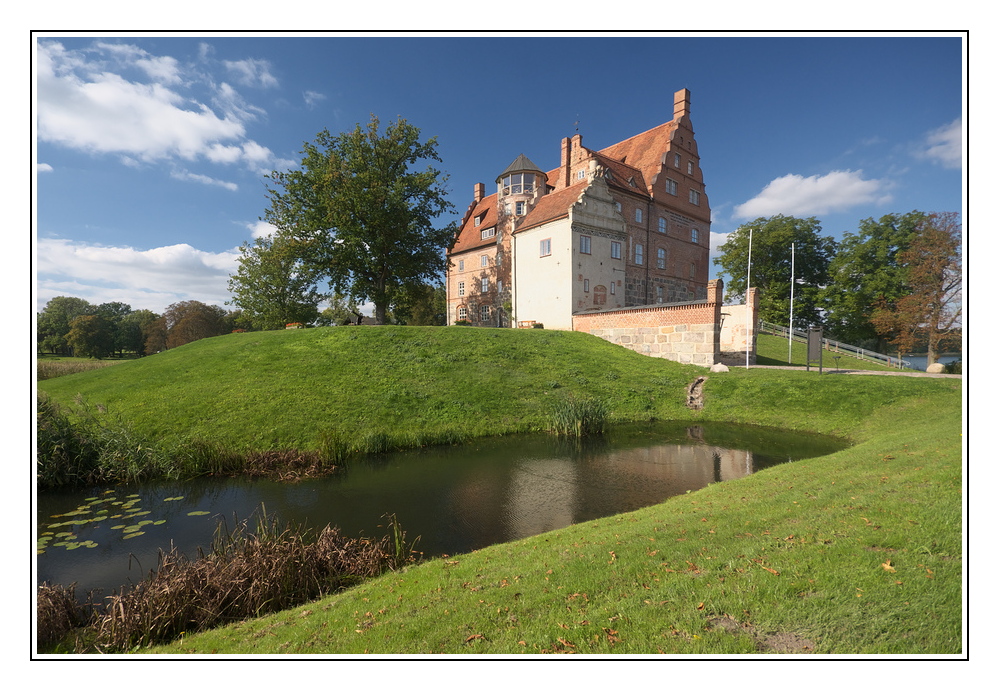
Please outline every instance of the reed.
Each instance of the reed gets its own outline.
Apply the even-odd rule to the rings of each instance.
[[[127,591],[115,592],[86,620],[69,590],[45,585],[39,587],[39,647],[62,640],[76,626],[76,653],[98,652],[105,653],[126,652],[232,622],[292,607],[351,586],[389,570],[399,569],[417,559],[394,515],[390,523],[392,533],[378,541],[344,536],[337,528],[328,525],[317,533],[295,526],[282,527],[263,511],[254,529],[245,520],[230,529],[221,521],[211,548],[199,551],[197,558],[189,559],[174,548],[159,555],[157,567],[143,580]]]
[[[581,437],[602,435],[605,431],[608,423],[609,412],[607,406],[601,400],[590,398],[578,398],[571,396],[558,399],[552,404],[549,414],[549,431],[561,437]]]

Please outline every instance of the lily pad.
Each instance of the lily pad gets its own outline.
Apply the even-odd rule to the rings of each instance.
[[[128,534],[123,537],[123,539],[128,539],[142,535],[146,534],[145,533],[141,531],[137,532],[133,532]]]
[[[206,511],[193,511],[186,514],[189,516],[195,516],[208,515],[212,512]]]

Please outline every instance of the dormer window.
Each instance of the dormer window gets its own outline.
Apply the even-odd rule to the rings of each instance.
[[[535,173],[513,173],[502,178],[503,194],[523,194],[521,193],[533,194],[535,187]]]
[[[478,227],[481,223],[482,217],[480,216],[481,217],[476,217],[474,220],[474,227]]]
[[[495,237],[496,231],[495,225],[493,227],[482,229],[480,235],[483,240],[490,238]]]

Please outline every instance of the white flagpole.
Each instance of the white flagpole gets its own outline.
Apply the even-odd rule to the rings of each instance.
[[[750,228],[749,241],[749,249],[747,259],[747,276],[745,297],[746,307],[746,369],[749,368],[751,340],[750,336],[751,332],[750,326],[751,310],[749,298],[751,267],[752,237],[752,228]]]
[[[791,365],[791,352],[793,333],[793,311],[794,289],[795,280],[794,275],[795,249],[793,242],[791,248],[792,252],[791,273],[790,306],[788,346],[788,364]]]

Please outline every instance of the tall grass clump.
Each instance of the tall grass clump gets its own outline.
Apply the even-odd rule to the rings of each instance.
[[[101,611],[92,614],[84,630],[76,632],[77,653],[95,652],[110,653],[125,652],[243,619],[286,609],[343,589],[389,570],[396,570],[416,560],[405,540],[405,534],[393,517],[392,534],[379,541],[345,537],[337,528],[328,525],[317,533],[296,527],[280,527],[276,521],[263,515],[252,530],[245,520],[229,531],[222,522],[209,551],[199,550],[197,559],[188,559],[174,548],[159,555],[157,568],[131,589],[105,597]],[[57,629],[53,624],[45,640],[51,643],[66,626]],[[58,613],[55,605],[47,608]]]
[[[53,361],[47,360],[38,360],[37,364],[36,377],[37,381],[41,381],[71,374],[99,369],[119,363],[120,361],[86,360]]]
[[[118,417],[109,413],[102,405],[93,408],[80,397],[76,397],[76,410],[69,412],[41,393],[36,404],[37,432],[36,476],[38,488],[42,490],[56,487],[92,484],[99,482],[136,482],[156,477],[169,477],[171,462],[169,454],[159,447],[142,439]]]
[[[51,585],[43,582],[37,589],[36,612],[36,640],[39,648],[52,646],[64,640],[71,632],[84,624],[88,617],[76,599],[74,586]]]
[[[564,398],[556,399],[552,405],[549,414],[549,431],[561,437],[581,437],[602,435],[605,431],[608,423],[609,413],[607,405],[598,399],[588,398],[578,398],[570,396]]]

